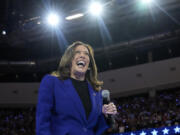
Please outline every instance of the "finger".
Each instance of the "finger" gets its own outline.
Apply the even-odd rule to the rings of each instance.
[[[109,109],[116,109],[116,106],[115,105],[111,105],[107,107],[109,107]]]
[[[109,105],[114,105],[114,103],[112,102],[110,102]]]
[[[104,104],[102,108],[102,112],[105,114],[107,114],[108,110],[109,112],[108,105]]]
[[[110,114],[114,115],[118,112],[106,112],[106,114]]]
[[[116,112],[117,110],[117,109],[113,107],[113,108],[108,109],[107,112]]]
[[[105,105],[107,104],[103,105],[103,110],[106,112],[113,112],[117,111],[116,107],[113,103],[109,103],[111,104]]]
[[[110,103],[109,106],[114,107],[116,107],[114,103]]]
[[[113,104],[112,102],[107,105],[110,107],[115,107],[114,102]]]
[[[106,104],[104,104],[103,107],[107,108],[109,106]]]

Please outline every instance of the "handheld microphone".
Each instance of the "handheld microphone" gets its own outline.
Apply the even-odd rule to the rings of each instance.
[[[103,104],[109,104],[110,102],[110,94],[109,90],[102,90],[102,92]],[[115,119],[112,114],[108,114],[108,122],[110,126],[110,128],[115,129],[116,129]]]

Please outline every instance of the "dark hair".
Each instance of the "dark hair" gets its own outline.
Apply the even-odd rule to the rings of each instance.
[[[94,53],[93,48],[89,45],[79,41],[77,41],[75,42],[67,48],[65,52],[60,61],[57,71],[53,72],[52,75],[54,75],[59,78],[59,79],[64,80],[70,77],[70,73],[72,61],[75,54],[75,48],[80,45],[82,45],[86,47],[88,49],[89,53],[90,62],[89,66],[90,68],[91,69],[87,70],[85,77],[90,83],[95,90],[97,91],[101,90],[101,88],[103,84],[103,82],[98,80],[97,77],[97,68],[94,57]]]

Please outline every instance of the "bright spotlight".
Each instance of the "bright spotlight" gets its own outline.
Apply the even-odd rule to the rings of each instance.
[[[150,4],[152,1],[153,0],[141,0],[143,4]]]
[[[2,32],[2,35],[6,35],[6,31],[4,29]]]
[[[97,16],[101,14],[103,9],[102,4],[98,2],[94,2],[90,5],[89,10],[89,12],[94,15]]]
[[[57,26],[59,23],[59,16],[58,15],[54,13],[50,13],[47,17],[47,21],[49,25],[53,26]]]

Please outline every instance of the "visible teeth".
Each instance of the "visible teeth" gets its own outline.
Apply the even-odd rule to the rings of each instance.
[[[78,61],[77,64],[79,67],[80,65],[85,66],[85,62],[83,61]]]

